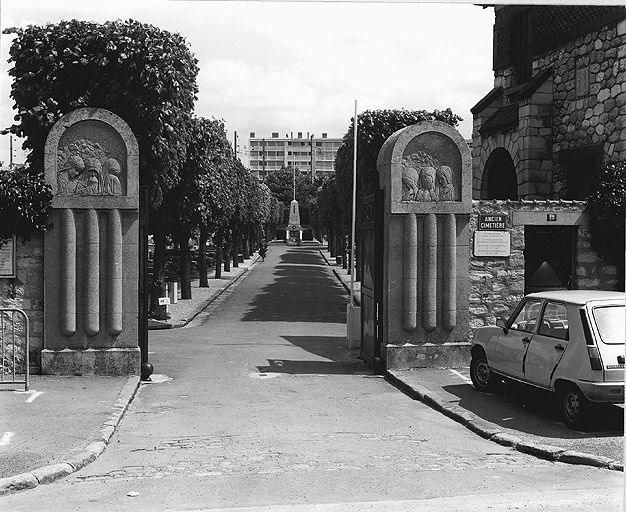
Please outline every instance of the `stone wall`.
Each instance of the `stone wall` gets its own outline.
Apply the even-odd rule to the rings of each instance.
[[[543,70],[552,69],[552,74],[531,97],[521,100],[519,104],[519,121],[517,125],[504,128],[498,133],[480,135],[479,130],[493,113],[511,103],[510,92],[516,85],[512,66],[499,69],[495,72],[494,87],[503,87],[504,91],[474,116],[473,151],[473,198],[487,199],[485,168],[491,153],[497,148],[507,149],[514,163],[520,199],[558,199],[566,197],[566,177],[565,166],[560,157],[560,151],[599,145],[600,153],[608,162],[626,161],[626,19],[617,24],[608,25],[571,40],[534,58],[532,72],[535,77]]]
[[[546,67],[552,67],[554,71],[553,136],[553,182],[555,197],[559,197],[559,192],[565,188],[565,178],[559,165],[559,151],[566,149],[603,143],[605,157],[609,163],[626,159],[626,19],[616,26],[605,27],[570,41],[560,48],[550,51],[533,61],[533,73]],[[588,87],[577,86],[577,73],[588,76]]]
[[[43,283],[43,235],[35,235],[27,242],[18,237],[16,245],[16,278],[0,278],[0,306],[22,309],[28,315],[30,326],[30,360],[32,372],[37,372],[40,367],[40,353],[43,347],[44,330],[43,325],[44,290]]]
[[[591,247],[587,216],[583,213],[585,202],[545,201],[515,202],[492,200],[494,201],[474,201],[470,223],[471,241],[477,228],[478,214],[505,214],[509,216],[511,240],[511,256],[507,258],[501,257],[474,257],[471,243],[469,308],[470,314],[470,338],[474,329],[486,325],[495,325],[497,318],[508,318],[524,293],[524,236],[525,226],[514,224],[515,212],[531,212],[569,214],[580,214],[574,250],[574,268],[573,289],[596,289],[617,290],[619,285],[615,266],[605,264]]]

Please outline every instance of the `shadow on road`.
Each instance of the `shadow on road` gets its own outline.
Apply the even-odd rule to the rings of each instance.
[[[567,427],[562,421],[560,407],[556,395],[545,391],[515,383],[509,383],[502,386],[498,393],[491,394],[479,393],[472,386],[465,384],[442,386],[445,391],[460,398],[458,405],[464,409],[488,421],[505,428],[513,428],[518,431],[550,438],[583,439],[592,435],[596,437],[612,437],[623,432],[624,424],[623,417],[624,411],[620,407],[609,405],[601,405],[594,407],[590,424],[584,432],[575,431]]]
[[[357,358],[357,351],[345,348],[345,336],[281,336],[293,345],[326,360],[304,360],[268,359],[268,366],[257,366],[258,371],[262,373],[309,374],[343,374],[347,375],[358,374],[368,374],[372,373],[365,363]]]
[[[273,270],[274,281],[261,289],[251,304],[251,309],[244,314],[242,321],[278,321],[301,322],[345,323],[347,301],[344,290],[330,274],[322,263],[318,248],[305,249],[298,248],[289,250],[280,256],[280,260]]]

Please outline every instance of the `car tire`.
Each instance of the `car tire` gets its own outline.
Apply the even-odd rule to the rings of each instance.
[[[589,416],[590,402],[576,385],[568,385],[561,391],[560,396],[561,406],[564,420],[567,426],[573,429],[577,429],[586,426]]]
[[[499,378],[490,370],[485,354],[481,352],[472,355],[470,366],[470,377],[475,389],[481,392],[490,392],[494,391],[499,380]]]

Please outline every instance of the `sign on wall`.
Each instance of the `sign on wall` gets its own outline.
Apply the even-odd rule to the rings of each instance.
[[[16,245],[16,237],[14,236],[6,242],[0,242],[0,278],[16,278],[16,253],[15,249]]]
[[[506,231],[474,231],[474,256],[505,257],[510,257],[510,232]]]
[[[478,223],[478,230],[500,231],[504,231],[507,229],[508,221],[508,215],[504,214],[479,214]]]

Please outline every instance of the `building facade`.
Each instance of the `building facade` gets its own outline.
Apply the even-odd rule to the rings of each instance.
[[[326,132],[320,138],[308,133],[304,137],[302,132],[298,132],[295,137],[291,135],[281,139],[276,131],[270,138],[257,138],[255,132],[250,132],[249,143],[250,152],[249,157],[249,166],[252,173],[262,180],[271,172],[279,170],[283,167],[294,166],[304,173],[312,176],[312,178],[331,176],[334,172],[334,160],[338,149],[342,143],[342,138],[329,138]]]
[[[493,45],[494,88],[472,108],[474,119],[473,142],[473,198],[478,199],[551,199],[584,200],[592,180],[603,160],[611,162],[626,160],[626,8],[606,6],[496,6]]]
[[[524,293],[549,289],[624,289],[623,269],[607,263],[593,250],[585,199],[603,162],[626,161],[626,7],[589,6],[495,6],[493,49],[494,87],[472,109],[474,121],[472,152],[473,192],[473,210],[470,228],[472,237],[476,237],[478,217],[482,215],[501,215],[506,221],[511,245],[508,257],[471,256],[470,264],[470,328],[492,323],[498,318],[505,318]]]

